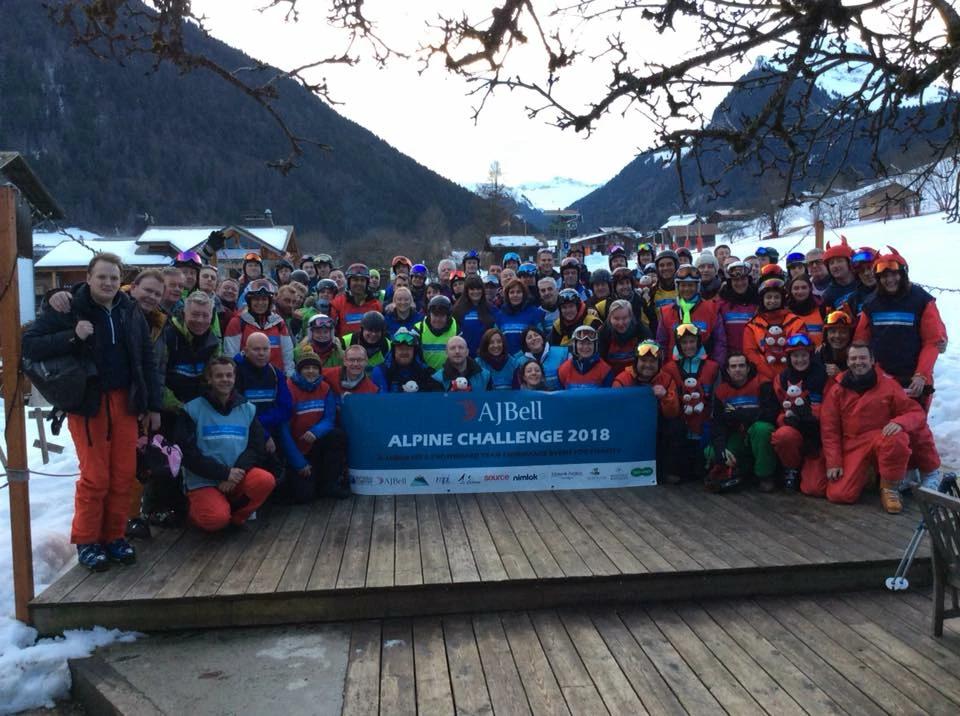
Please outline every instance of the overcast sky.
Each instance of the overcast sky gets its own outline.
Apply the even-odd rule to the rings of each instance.
[[[465,185],[485,181],[491,161],[499,160],[508,186],[562,176],[590,183],[605,183],[653,141],[650,127],[634,112],[629,117],[607,116],[590,136],[552,127],[541,118],[528,119],[523,107],[531,99],[501,91],[489,102],[475,125],[471,117],[476,99],[467,96],[471,86],[437,66],[418,76],[416,63],[398,61],[381,70],[368,58],[355,67],[324,66],[319,72],[328,79],[338,112],[370,130],[396,148],[449,179]],[[303,1],[299,23],[284,23],[284,12],[277,8],[261,13],[256,10],[268,0],[195,0],[195,8],[208,16],[207,26],[218,39],[285,70],[341,51],[344,38],[327,27],[319,10],[328,7],[326,0]],[[390,42],[407,49],[415,46],[411,39],[425,37],[424,20],[436,16],[436,8],[466,5],[445,0],[367,0],[364,7],[369,17],[379,19],[378,31]],[[579,70],[577,76],[564,79],[568,98],[583,97],[588,87],[598,87],[610,71],[604,60]],[[660,50],[675,55],[677,38],[639,38],[655,57]],[[531,55],[518,52],[514,58],[514,72],[535,62]],[[572,24],[569,30],[572,37],[597,30]],[[480,7],[489,8],[492,0],[483,0]]]

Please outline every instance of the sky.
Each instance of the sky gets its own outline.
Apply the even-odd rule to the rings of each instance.
[[[329,81],[338,112],[362,125],[399,150],[455,182],[468,186],[485,181],[492,161],[499,161],[507,185],[547,180],[558,175],[589,183],[605,183],[654,141],[651,126],[636,113],[609,115],[590,136],[550,126],[544,118],[529,119],[524,109],[530,98],[500,91],[485,108],[476,123],[471,119],[476,99],[466,96],[472,87],[438,65],[419,75],[416,61],[397,61],[380,70],[368,56],[355,67],[325,66],[317,73]],[[195,10],[207,16],[206,26],[215,37],[263,61],[287,69],[337,53],[344,39],[326,26],[321,12],[329,4],[322,0],[304,2],[298,23],[285,22],[283,7],[257,12],[268,0],[194,0]],[[367,0],[364,7],[369,17],[379,19],[378,30],[391,45],[411,49],[426,36],[425,18],[435,18],[439,8],[448,8],[454,3],[431,0],[400,2],[396,0]],[[567,102],[581,102],[589,89],[601,86],[610,69],[606,60],[584,66],[575,76],[563,78]],[[632,28],[632,36],[655,56],[661,50],[676,55],[677,37],[646,36]],[[587,31],[601,40],[616,23],[567,24],[570,39],[583,39]],[[537,58],[526,48],[511,56],[514,72],[533,66]],[[455,4],[490,8],[491,0],[469,0]]]

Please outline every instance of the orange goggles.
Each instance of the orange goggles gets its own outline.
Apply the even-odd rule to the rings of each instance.
[[[655,357],[659,356],[661,349],[660,345],[654,341],[650,340],[645,340],[638,345],[637,350],[637,356],[640,357],[650,355]]]
[[[675,330],[675,334],[677,338],[688,335],[698,336],[700,331],[699,327],[691,323],[685,323],[677,326]]]
[[[875,262],[873,269],[876,274],[881,274],[886,271],[892,271],[899,272],[904,268],[900,263],[893,259],[882,259]]]
[[[828,314],[825,321],[825,325],[830,326],[835,326],[837,325],[850,326],[851,322],[850,316],[846,312],[837,310],[838,311],[833,311]]]
[[[243,260],[244,262],[251,261],[262,262],[262,257],[257,253],[253,252],[249,252],[244,255]]]

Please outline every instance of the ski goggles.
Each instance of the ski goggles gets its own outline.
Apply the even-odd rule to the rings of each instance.
[[[745,279],[749,278],[751,274],[751,270],[750,266],[743,262],[735,262],[728,265],[725,270],[727,276],[731,279]]]
[[[754,254],[758,257],[762,257],[766,256],[775,261],[779,258],[779,252],[775,249],[770,248],[766,247],[759,247]]]
[[[684,264],[677,269],[675,280],[680,281],[700,281],[701,278],[699,270],[695,266],[688,264]]]
[[[392,339],[393,343],[401,345],[416,346],[419,341],[418,333],[405,327],[402,327],[397,330]]]
[[[272,281],[268,279],[258,279],[251,282],[247,291],[247,295],[250,297],[264,296],[271,297],[275,295],[276,289]]]
[[[641,357],[650,355],[654,357],[659,357],[661,349],[660,345],[654,341],[650,340],[645,340],[638,345],[637,350],[637,356]]]
[[[313,259],[315,264],[326,264],[332,267],[334,264],[333,259],[330,255],[326,254],[318,254]]]
[[[851,321],[850,316],[844,311],[837,310],[831,312],[826,316],[825,323],[826,326],[835,326],[839,325],[844,326],[851,326]]]
[[[598,339],[598,335],[596,330],[589,326],[579,326],[572,332],[571,337],[572,341],[578,342],[579,341],[585,341],[596,342]]]
[[[876,274],[881,274],[886,271],[900,272],[904,267],[897,261],[893,259],[884,259],[875,262],[873,269]]]
[[[795,252],[789,254],[786,258],[786,263],[788,268],[794,265],[806,265],[805,255],[803,253]]]
[[[682,337],[686,335],[699,336],[700,330],[697,325],[690,323],[685,323],[677,326],[675,330],[675,336],[678,338]]]
[[[262,258],[259,253],[253,252],[244,253],[243,262],[254,261],[262,264]]]
[[[500,286],[500,281],[497,275],[488,273],[483,279],[484,285],[491,286]]]
[[[192,251],[183,251],[178,253],[175,259],[175,263],[189,263],[198,266],[202,266],[203,262],[201,257],[197,252],[190,250]]]
[[[332,330],[334,327],[334,321],[330,316],[323,314],[319,314],[312,317],[309,322],[310,329],[328,329]]]
[[[810,348],[812,344],[808,336],[801,333],[789,337],[787,341],[787,348]]]
[[[653,248],[650,243],[640,243],[637,248],[637,254],[643,253],[647,253],[654,254]]]
[[[851,263],[855,265],[860,264],[868,264],[873,263],[876,258],[876,253],[866,249],[862,249],[855,252],[851,258]]]

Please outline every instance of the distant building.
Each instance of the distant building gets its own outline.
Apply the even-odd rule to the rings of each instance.
[[[496,235],[487,237],[485,249],[489,253],[491,262],[502,264],[503,257],[506,253],[513,252],[518,253],[523,261],[533,261],[538,249],[547,246],[545,242],[534,236],[526,235]]]
[[[125,269],[122,279],[128,281],[141,270],[147,268],[160,268],[172,264],[172,258],[165,255],[144,255],[138,254],[137,238],[115,239],[84,239],[78,236],[76,240],[67,238],[46,252],[34,265],[35,292],[40,296],[53,288],[71,285],[85,281],[88,263],[96,253],[114,253],[123,260]]]
[[[897,182],[890,182],[872,189],[859,198],[858,206],[859,220],[864,221],[886,220],[891,218],[915,216],[919,213],[921,198],[919,194]]]
[[[695,246],[698,237],[702,238],[702,246],[714,246],[716,241],[717,224],[709,222],[697,214],[680,214],[670,216],[660,228],[661,232],[666,232],[673,243],[679,246]]]
[[[642,242],[643,235],[629,226],[622,227],[600,227],[597,233],[573,237],[569,240],[571,247],[575,246],[582,249],[586,255],[597,253],[607,255],[611,248],[617,245],[622,246],[629,256],[635,254],[637,245]]]

